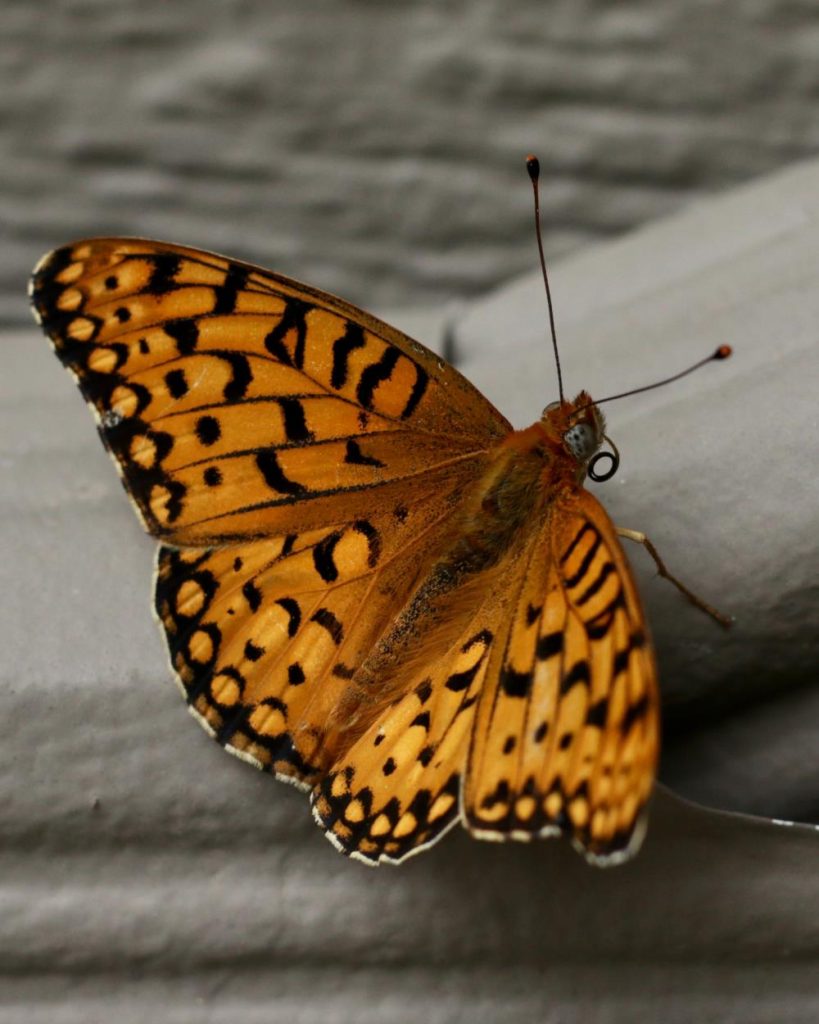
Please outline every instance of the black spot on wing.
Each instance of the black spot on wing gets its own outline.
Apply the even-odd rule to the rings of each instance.
[[[332,349],[333,359],[331,373],[331,386],[337,390],[343,388],[348,378],[348,361],[350,353],[355,350],[364,347],[365,343],[363,331],[360,325],[348,321],[345,334],[334,342]]]
[[[571,556],[577,546],[586,534],[594,529],[590,523],[585,522],[579,530],[560,559],[561,564],[564,564]]]
[[[580,660],[574,664],[567,674],[562,678],[560,688],[561,694],[565,694],[576,685],[581,684],[589,685],[590,679],[590,669],[587,660]]]
[[[580,564],[575,573],[570,577],[564,577],[565,585],[570,589],[575,587],[584,577],[588,571],[602,543],[602,539],[600,535],[596,534],[594,541],[589,547]]]
[[[564,634],[560,631],[556,631],[539,637],[536,647],[536,656],[538,660],[544,661],[562,652],[564,644]]]
[[[430,679],[428,678],[417,686],[415,692],[422,706],[428,700],[432,692],[432,684]]]
[[[510,792],[508,780],[503,779],[498,782],[495,790],[486,795],[481,802],[481,808],[485,810],[489,810],[499,803],[508,803]]]
[[[381,552],[381,538],[377,529],[367,520],[361,519],[354,522],[352,526],[353,530],[366,538],[368,545],[368,567],[373,568],[377,565]]]
[[[294,495],[306,493],[307,488],[303,485],[286,477],[279,464],[276,450],[272,448],[260,451],[256,455],[257,465],[267,485],[272,489],[284,494]]]
[[[303,406],[299,399],[285,396],[277,399],[283,415],[285,432],[288,441],[292,443],[304,443],[313,440],[314,434],[308,429]]]
[[[242,593],[251,611],[256,612],[261,605],[262,597],[260,589],[252,580],[247,580],[242,587]]]
[[[232,263],[228,269],[222,284],[214,288],[214,300],[213,314],[229,314],[234,312],[239,292],[246,287],[249,269]]]
[[[483,659],[479,659],[474,665],[465,670],[451,674],[448,678],[445,684],[446,688],[455,692],[460,692],[467,689],[475,678],[483,663]]]
[[[584,623],[588,637],[593,640],[601,639],[607,635],[613,623],[617,611],[625,606],[625,600],[621,587],[615,596],[606,606],[603,610]]]
[[[315,622],[321,626],[328,632],[336,646],[340,644],[343,638],[343,627],[341,623],[329,609],[325,608],[319,608],[313,615],[310,621]]]
[[[200,443],[204,446],[209,447],[216,443],[221,438],[221,428],[217,418],[210,415],[203,415],[197,421],[195,427],[195,432]]]
[[[609,561],[604,564],[595,580],[589,586],[577,600],[576,603],[579,607],[585,604],[600,591],[609,577],[616,572],[614,564]]]
[[[169,320],[163,324],[163,330],[176,344],[177,350],[180,355],[189,355],[196,349],[199,337],[199,329],[197,324],[194,320],[187,318],[180,318],[173,320]]]
[[[384,468],[385,463],[375,457],[369,456],[363,453],[357,441],[352,438],[347,441],[344,461],[349,464],[362,465],[380,468]]]
[[[638,701],[629,706],[620,724],[621,733],[625,736],[630,731],[634,724],[646,717],[650,706],[650,701],[647,695],[643,695]]]
[[[151,254],[150,259],[153,265],[153,269],[146,290],[152,295],[160,295],[171,291],[175,285],[175,277],[179,270],[181,263],[179,256],[169,253]]]
[[[288,625],[288,636],[292,638],[298,631],[301,621],[301,610],[297,601],[293,598],[286,597],[277,600],[275,603],[279,605],[287,614],[289,618]]]
[[[279,323],[266,336],[264,344],[269,353],[275,358],[286,365],[293,366],[299,370],[303,369],[305,341],[307,332],[306,315],[312,307],[307,303],[294,298],[288,300]],[[292,354],[285,343],[285,338],[291,331],[295,331],[296,341]]]
[[[334,561],[334,551],[342,536],[341,532],[333,532],[325,537],[313,547],[313,560],[316,571],[324,582],[328,583],[333,582],[339,577],[338,569]]]
[[[302,667],[297,663],[293,663],[288,666],[288,681],[290,685],[297,686],[303,684],[306,678]]]
[[[166,373],[164,379],[166,387],[169,393],[173,398],[178,399],[184,396],[188,392],[189,388],[183,369],[176,369]]]
[[[523,698],[528,696],[532,685],[532,676],[531,672],[519,672],[507,666],[502,670],[500,682],[501,688],[506,695],[510,697]]]
[[[608,711],[608,698],[601,698],[588,709],[586,717],[586,724],[597,727],[602,729],[606,723]]]
[[[367,366],[360,375],[357,391],[357,398],[359,402],[365,409],[372,410],[375,391],[379,384],[389,379],[400,358],[400,353],[395,347],[388,346],[378,361]]]
[[[401,419],[406,419],[411,416],[427,389],[429,380],[428,375],[424,369],[419,364],[414,364],[416,372],[416,379],[405,407],[401,414]]]
[[[224,397],[227,402],[238,402],[244,397],[252,380],[252,374],[249,361],[244,354],[233,352],[219,352],[214,354],[229,364],[231,371],[231,377],[224,387],[223,392]]]
[[[252,640],[248,640],[245,645],[244,650],[245,657],[250,661],[254,662],[259,660],[264,655],[265,648],[259,645],[255,644]]]
[[[493,639],[493,635],[491,631],[487,629],[483,629],[466,641],[463,645],[461,649],[463,653],[467,653],[475,644],[480,644],[488,647],[491,643]]]

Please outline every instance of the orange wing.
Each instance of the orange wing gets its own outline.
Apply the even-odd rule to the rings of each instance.
[[[440,489],[463,462],[471,463],[470,475],[478,475],[483,453],[510,430],[508,422],[451,366],[405,335],[339,299],[258,268],[204,252],[163,243],[131,239],[91,239],[54,251],[37,266],[30,288],[36,315],[97,415],[100,432],[148,531],[175,545],[201,546],[289,533],[350,522],[351,499],[375,514],[390,514],[417,487],[425,494]]]
[[[505,638],[497,638],[476,713],[467,769],[463,811],[466,826],[478,836],[526,838],[567,832],[591,862],[616,863],[636,851],[644,833],[643,812],[652,790],[659,752],[659,703],[654,660],[642,609],[626,559],[607,513],[592,495],[578,487],[567,504],[553,504],[509,586],[515,597]]]
[[[191,249],[140,240],[98,239],[59,249],[39,264],[32,283],[33,304],[62,361],[77,379],[147,530],[167,542],[159,551],[156,602],[175,674],[197,719],[229,750],[282,778],[313,789],[313,812],[336,846],[371,863],[400,860],[429,844],[460,816],[476,835],[519,838],[566,830],[595,862],[612,862],[635,848],[658,757],[658,708],[654,664],[637,595],[613,528],[598,503],[579,488],[561,504],[522,477],[521,506],[501,530],[462,543],[483,515],[481,476],[491,480],[508,423],[458,372],[406,336],[340,300],[257,268]]]
[[[453,473],[447,489],[427,497],[417,496],[399,516],[362,514],[345,526],[293,532],[287,536],[206,549],[159,548],[155,610],[164,629],[172,668],[195,718],[229,751],[287,781],[311,786],[330,770],[336,758],[353,743],[352,720],[363,695],[355,684],[356,674],[406,604],[419,576],[424,575],[440,544],[444,522],[465,481]],[[366,689],[367,712],[378,714],[395,699],[381,678]]]

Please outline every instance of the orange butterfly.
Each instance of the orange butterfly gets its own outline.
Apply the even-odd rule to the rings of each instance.
[[[192,712],[208,732],[232,753],[310,792],[314,816],[336,848],[369,863],[397,862],[433,843],[459,819],[476,837],[521,839],[566,832],[592,863],[616,863],[638,848],[658,758],[659,708],[654,658],[636,588],[613,525],[581,483],[604,436],[603,417],[586,392],[548,408],[537,423],[519,432],[457,371],[420,344],[343,300],[259,268],[194,249],[136,239],[91,239],[56,250],[40,262],[31,281],[34,311],[97,416],[99,430],[146,529],[159,539],[155,603],[176,677]]]

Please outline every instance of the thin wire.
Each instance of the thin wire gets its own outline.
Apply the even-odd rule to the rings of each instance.
[[[526,157],[527,171],[532,182],[534,198],[536,235],[541,268],[546,291],[551,333],[557,373],[560,402],[564,401],[561,367],[559,358],[553,309],[551,294],[544,256],[540,222],[539,187],[539,177],[540,169],[539,160],[533,154]]]

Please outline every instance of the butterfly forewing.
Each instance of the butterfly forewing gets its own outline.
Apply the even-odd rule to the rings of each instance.
[[[194,250],[141,240],[96,239],[56,250],[39,265],[32,283],[32,301],[43,326],[97,414],[101,435],[120,466],[124,481],[149,531],[175,544],[200,545],[290,532],[293,521],[316,528],[349,519],[357,503],[395,505],[418,475],[438,470],[439,481],[452,467],[486,449],[510,429],[503,417],[456,371],[413,340],[342,301],[257,268]]]

